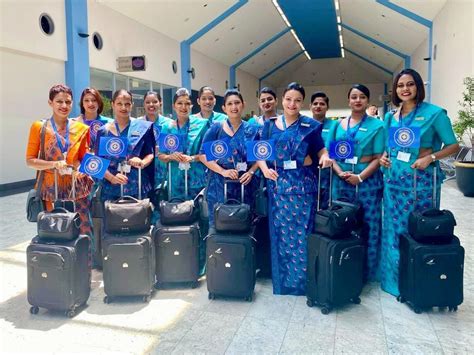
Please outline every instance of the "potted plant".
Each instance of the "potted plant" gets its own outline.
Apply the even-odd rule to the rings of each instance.
[[[464,84],[467,88],[463,93],[463,99],[459,103],[462,109],[458,111],[458,121],[452,126],[460,142],[463,142],[464,136],[466,135],[470,141],[471,149],[470,161],[455,161],[456,175],[456,179],[459,190],[467,197],[474,197],[474,77],[468,77],[464,79]]]

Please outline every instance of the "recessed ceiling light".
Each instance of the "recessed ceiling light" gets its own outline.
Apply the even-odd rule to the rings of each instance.
[[[209,5],[206,3],[202,5],[204,6],[202,7],[207,7]]]
[[[266,53],[263,53],[263,56],[266,56]]]
[[[384,19],[386,17],[385,14],[381,14],[381,15]]]
[[[374,49],[377,47],[373,46],[371,47]]]
[[[253,42],[249,42],[249,45],[253,45]]]
[[[233,26],[229,29],[232,30],[236,29],[235,28],[235,26]]]
[[[219,41],[219,38],[217,38],[216,37],[215,42]]]

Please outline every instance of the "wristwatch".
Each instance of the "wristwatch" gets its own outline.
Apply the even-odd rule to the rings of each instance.
[[[431,154],[430,156],[432,160],[432,162],[435,162],[436,161],[436,157],[435,154]]]

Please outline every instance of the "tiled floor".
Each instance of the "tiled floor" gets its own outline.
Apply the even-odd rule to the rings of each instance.
[[[149,354],[162,353],[271,354],[275,353],[296,354],[310,353],[409,354],[417,353],[440,354],[468,354],[474,350],[474,228],[473,220],[474,200],[463,197],[450,182],[443,187],[443,207],[453,210],[458,222],[456,231],[466,250],[465,275],[465,300],[456,313],[433,311],[418,315],[389,295],[381,291],[378,284],[369,284],[364,288],[361,305],[349,305],[324,317],[317,308],[307,308],[305,297],[273,296],[270,281],[258,281],[255,292],[255,300],[251,303],[233,300],[208,300],[205,281],[196,289],[175,289],[158,291],[148,305],[138,300],[130,300],[106,305],[102,301],[104,295],[101,273],[93,272],[93,289],[87,307],[72,320],[62,315],[41,310],[37,316],[30,315],[26,294],[25,248],[35,231],[35,225],[27,223],[24,218],[24,204],[27,194],[22,194],[0,198],[0,272],[2,285],[0,291],[0,352],[59,353],[116,353]]]

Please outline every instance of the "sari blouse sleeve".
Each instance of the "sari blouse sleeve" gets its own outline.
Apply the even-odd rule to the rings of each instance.
[[[38,154],[40,149],[40,134],[43,123],[40,121],[36,121],[31,125],[29,135],[26,153],[26,159],[31,159],[38,158]]]
[[[381,127],[380,127],[374,137],[373,141],[373,145],[372,154],[381,154],[384,152],[385,144],[385,130]]]
[[[441,110],[435,118],[433,125],[435,132],[439,137],[442,143],[449,145],[457,143],[457,139],[456,138],[449,118],[445,110]]]
[[[313,162],[317,162],[319,158],[318,159],[318,154],[321,149],[325,148],[325,145],[321,134],[323,125],[319,124],[319,126],[310,133],[307,137],[308,142],[309,144],[308,149],[308,153],[313,161]]]

